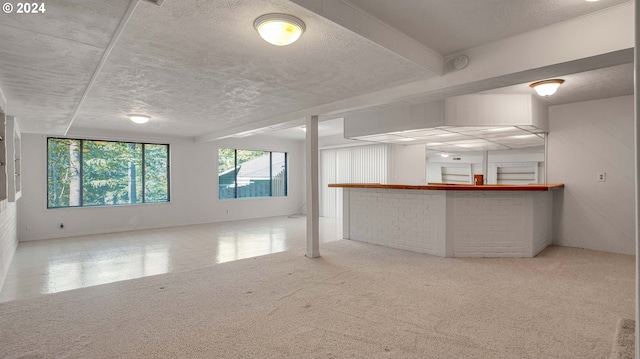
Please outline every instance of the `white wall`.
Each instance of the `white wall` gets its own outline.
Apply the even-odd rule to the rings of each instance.
[[[565,183],[565,189],[554,194],[554,244],[635,255],[634,178],[634,111],[633,96],[619,97],[550,107],[550,127],[548,151],[548,182],[553,183]],[[606,182],[596,182],[597,172],[606,172]]]
[[[419,145],[413,145],[409,146],[395,145],[390,145],[390,159],[389,163],[390,171],[388,183],[400,184],[421,185],[426,185],[426,148],[424,144]]]
[[[154,141],[171,144],[171,203],[105,207],[53,209],[46,209],[46,135],[23,134],[23,154],[22,158],[23,172],[23,195],[18,207],[18,237],[21,241],[131,230],[274,216],[294,214],[304,203],[304,142],[254,136],[242,139],[231,139],[205,143],[195,143],[187,139],[176,139],[168,141]],[[289,159],[289,195],[284,197],[226,200],[218,200],[217,165],[218,146],[288,152]],[[115,139],[119,138],[105,138],[97,134],[83,138]],[[63,221],[64,229],[58,228]],[[149,139],[137,138],[141,141]]]
[[[434,127],[445,125],[445,100],[422,103],[390,108],[372,112],[361,112],[348,115],[344,119],[344,137],[351,138],[397,131],[401,131]]]

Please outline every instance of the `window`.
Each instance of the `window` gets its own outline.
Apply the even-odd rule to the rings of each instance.
[[[287,196],[287,153],[277,152],[244,150],[225,148],[220,148],[218,156],[219,162],[219,199],[225,199],[255,197],[266,197]]]
[[[102,206],[145,203],[169,202],[169,145],[125,142],[55,138],[47,138],[47,163],[48,171],[47,186],[47,208]]]

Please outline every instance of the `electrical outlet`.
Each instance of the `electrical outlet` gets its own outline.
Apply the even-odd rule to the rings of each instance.
[[[606,174],[605,172],[601,172],[597,174],[597,181],[600,182],[605,182],[606,180]]]

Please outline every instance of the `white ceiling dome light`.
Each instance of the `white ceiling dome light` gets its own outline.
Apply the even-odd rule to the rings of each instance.
[[[535,90],[537,94],[544,97],[548,97],[555,94],[560,85],[564,83],[564,80],[560,79],[551,79],[549,80],[539,81],[530,84],[530,87]]]
[[[151,117],[146,115],[138,114],[129,114],[128,116],[132,122],[139,124],[143,124],[148,122],[149,121]]]
[[[260,16],[254,22],[254,27],[264,40],[274,45],[281,46],[289,45],[297,40],[302,34],[305,31],[306,27],[303,21],[296,17],[288,14],[273,13]]]

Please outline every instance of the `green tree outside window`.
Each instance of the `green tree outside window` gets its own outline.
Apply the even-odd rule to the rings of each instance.
[[[169,145],[106,141],[53,138],[48,138],[48,192],[48,208],[119,205],[128,204],[164,202],[169,201]]]

